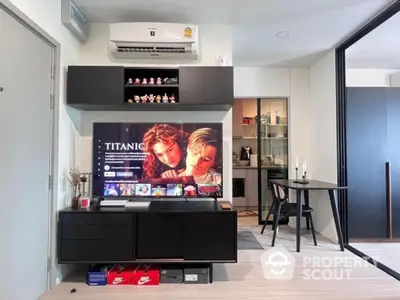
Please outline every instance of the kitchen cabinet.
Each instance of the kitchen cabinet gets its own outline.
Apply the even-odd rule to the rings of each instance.
[[[257,190],[258,182],[258,178],[257,169],[255,168],[248,168],[250,169],[246,169],[246,180],[245,185],[246,201],[247,205],[255,210],[257,209],[258,205],[258,188]]]
[[[221,104],[232,105],[234,100],[233,87],[234,82],[233,79],[233,67],[179,67],[179,96],[182,104],[210,104],[208,105]]]
[[[232,117],[233,124],[232,125],[233,137],[242,137],[243,135],[243,128],[242,124],[243,112],[242,113],[243,106],[242,108],[243,103],[242,99],[234,99],[234,101],[232,109],[233,116]]]
[[[117,105],[122,105],[124,102],[124,68],[121,66],[69,66],[67,76],[67,104],[73,107],[79,108],[83,108],[87,106],[95,105],[107,107]]]

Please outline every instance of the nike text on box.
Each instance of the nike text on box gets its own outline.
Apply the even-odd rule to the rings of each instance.
[[[108,272],[107,280],[107,284],[110,285],[124,285],[131,284],[132,282],[132,267],[130,266],[118,265],[114,265],[112,269]]]
[[[132,284],[135,285],[159,285],[160,281],[160,274],[159,270],[156,266],[150,265],[139,265],[133,270],[132,275]]]

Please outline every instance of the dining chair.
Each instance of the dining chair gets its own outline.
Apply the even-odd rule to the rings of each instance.
[[[296,217],[297,203],[289,203],[288,190],[279,185],[274,183],[270,183],[270,188],[272,195],[273,203],[272,201],[271,207],[265,220],[261,232],[263,234],[267,224],[270,216],[273,215],[273,223],[272,227],[273,233],[272,243],[271,246],[274,247],[278,228],[280,220],[285,218],[292,217]],[[314,243],[315,247],[317,244],[315,230],[312,218],[312,213],[313,209],[308,205],[302,205],[302,217],[305,217],[308,223],[310,224]]]

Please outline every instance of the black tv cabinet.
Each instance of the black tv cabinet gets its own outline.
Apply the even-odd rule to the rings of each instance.
[[[88,209],[72,208],[67,208],[59,212],[58,229],[58,264],[132,263],[145,263],[158,264],[179,263],[192,264],[237,263],[237,212],[233,210],[222,210],[219,202],[207,201],[168,201],[153,201],[147,208],[103,207],[92,207]]]

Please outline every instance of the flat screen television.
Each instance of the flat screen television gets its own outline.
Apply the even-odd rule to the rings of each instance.
[[[186,197],[199,198],[222,197],[222,123],[186,123],[182,124],[166,123],[94,123],[93,132],[93,189],[92,193],[94,197],[115,198],[125,198],[146,197],[153,198]]]

